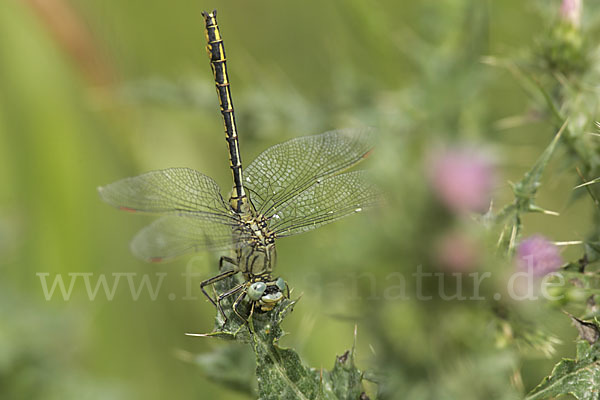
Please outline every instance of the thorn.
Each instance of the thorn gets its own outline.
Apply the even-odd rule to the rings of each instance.
[[[547,210],[535,205],[530,205],[529,207],[529,211],[535,212],[539,212],[547,215],[558,216],[560,216],[561,215],[557,212],[549,210]]]
[[[576,241],[562,241],[554,242],[554,245],[559,246],[560,246],[579,245],[584,243],[585,242],[578,240],[574,240]]]
[[[515,223],[512,227],[511,235],[510,237],[508,250],[509,254],[512,254],[512,252],[515,246],[517,234],[517,224]]]
[[[501,245],[504,238],[504,236],[506,229],[506,224],[505,224],[502,230],[500,236],[499,234],[499,238],[497,242],[497,249],[499,249]]]
[[[487,213],[491,215],[493,214],[493,208],[494,202],[493,204],[493,199],[490,200],[490,204],[488,210],[488,212]]]
[[[587,186],[600,182],[600,178],[597,178],[590,181],[588,181],[574,187],[574,190],[579,188]]]
[[[595,205],[599,208],[600,208],[600,202],[598,199],[594,194],[589,186],[585,186],[588,193],[594,202]],[[587,180],[579,168],[580,167],[576,167],[576,170],[582,181],[586,182]]]

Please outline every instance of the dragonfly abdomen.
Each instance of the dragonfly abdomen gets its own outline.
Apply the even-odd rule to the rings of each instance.
[[[232,194],[230,199],[230,203],[235,212],[241,213],[247,210],[248,200],[243,185],[243,181],[242,162],[240,152],[233,104],[231,94],[230,84],[227,71],[225,50],[222,39],[216,19],[216,10],[210,13],[203,13],[206,25],[207,46],[207,50],[214,76],[216,88],[219,99],[229,153],[230,165],[232,172],[234,184]]]

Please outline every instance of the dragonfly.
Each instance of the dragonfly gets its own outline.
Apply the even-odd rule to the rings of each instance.
[[[232,306],[234,313],[244,320],[238,307],[247,299],[251,305],[248,319],[255,310],[259,312],[269,312],[290,293],[287,283],[280,277],[272,277],[276,261],[275,239],[307,232],[352,214],[358,213],[376,205],[380,198],[380,192],[369,181],[364,171],[346,171],[369,156],[372,150],[373,130],[369,128],[345,129],[326,132],[319,135],[295,138],[268,148],[243,170],[223,42],[217,22],[216,11],[204,14],[208,52],[216,86],[225,133],[233,182],[229,201],[225,201],[218,185],[212,178],[190,168],[171,168],[148,172],[136,177],[126,178],[99,188],[99,194],[104,201],[124,211],[160,215],[158,219],[140,231],[132,240],[131,249],[135,256],[150,262],[168,261],[184,254],[201,251],[229,251],[229,256],[221,256],[219,263],[219,274],[202,282],[200,286],[203,293],[227,320],[221,303],[225,298],[236,296]],[[222,293],[211,296],[204,288],[240,273],[243,281]]]

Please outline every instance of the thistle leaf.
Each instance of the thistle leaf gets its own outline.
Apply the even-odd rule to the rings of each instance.
[[[522,211],[530,210],[534,198],[540,183],[543,172],[555,150],[560,139],[567,125],[568,121],[565,121],[552,141],[547,147],[530,170],[526,172],[522,180],[513,186],[514,192],[518,200],[520,199],[527,200],[528,207]]]
[[[598,339],[599,320],[585,321],[573,319],[580,332],[580,339],[577,343],[577,352],[576,359],[564,359],[555,366],[550,376],[546,377],[540,384],[529,393],[525,400],[540,400],[562,395],[570,394],[579,400],[600,400],[600,344]],[[594,334],[590,335],[593,330]]]
[[[263,400],[280,399],[304,399],[341,400],[358,399],[362,392],[362,373],[354,366],[354,350],[348,350],[341,356],[337,357],[333,369],[329,371],[311,368],[304,365],[295,350],[280,347],[277,342],[283,334],[280,324],[284,316],[290,311],[293,304],[279,306],[270,316],[270,322],[257,321],[253,319],[252,324],[255,329],[252,344],[256,357],[257,365],[256,372],[259,390],[259,399]]]
[[[218,311],[213,332],[202,334],[187,334],[191,336],[214,337],[250,345],[255,355],[259,400],[282,399],[300,399],[343,400],[358,399],[363,392],[362,385],[363,374],[354,366],[354,349],[346,351],[343,355],[336,358],[333,369],[329,371],[307,367],[302,362],[300,357],[293,349],[283,348],[278,345],[278,340],[285,334],[280,325],[285,317],[293,310],[297,300],[284,299],[270,312],[262,313],[255,311],[247,323],[234,313],[232,307],[234,300],[225,297],[222,302],[225,319]],[[247,383],[248,364],[240,362],[245,359],[236,353],[239,349],[219,351],[196,356],[195,361],[211,379],[247,393],[251,386]],[[240,281],[234,277],[230,277],[215,284],[217,292],[223,293],[236,285]],[[250,306],[245,302],[241,302],[238,309],[242,315],[248,315]],[[242,363],[246,371],[238,371]],[[244,377],[243,381],[236,380],[236,376]],[[237,360],[235,366],[231,366],[233,360]]]

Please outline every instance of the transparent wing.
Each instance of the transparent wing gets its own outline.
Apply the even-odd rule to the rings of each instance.
[[[372,129],[365,128],[331,131],[318,135],[293,139],[271,147],[259,155],[246,169],[244,186],[250,191],[252,201],[258,212],[267,216],[272,215],[276,206],[285,202],[304,191],[317,182],[351,167],[366,158],[372,147]]]
[[[374,206],[381,201],[381,192],[373,185],[367,181],[365,171],[356,171],[333,176],[313,185],[298,195],[277,207],[270,221],[269,227],[280,237],[290,236],[311,230],[349,215],[360,212]]]
[[[168,260],[184,254],[205,250],[219,250],[230,249],[247,244],[246,238],[242,236],[233,241],[232,230],[230,226],[202,218],[175,216],[168,215],[160,218],[141,230],[134,238],[131,244],[131,249],[135,256],[146,261],[157,262]]]
[[[226,223],[232,223],[236,220],[233,213],[221,195],[218,185],[209,177],[194,170],[185,168],[172,168],[168,169],[149,172],[136,177],[123,179],[98,189],[101,197],[106,202],[124,211],[163,214],[195,215],[206,219]]]

